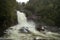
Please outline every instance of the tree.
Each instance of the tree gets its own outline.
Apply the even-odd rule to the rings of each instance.
[[[24,9],[25,9],[27,15],[28,14],[29,15],[32,17],[33,14],[33,17],[35,14],[35,18],[37,15],[37,18],[33,20],[36,21],[34,22],[41,23],[42,22],[47,25],[54,26],[60,26],[60,10],[59,12],[60,8],[60,4],[59,6],[60,2],[60,0],[29,0],[29,1],[26,5]],[[31,15],[30,14],[32,13],[32,15]],[[29,12],[30,10],[30,13]]]
[[[16,11],[16,0],[0,0],[0,35],[1,37],[4,33],[3,32],[8,28],[11,26],[15,25],[16,23],[17,25],[17,17],[15,9]]]

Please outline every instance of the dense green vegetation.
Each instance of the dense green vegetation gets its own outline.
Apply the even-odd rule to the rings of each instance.
[[[17,24],[17,20],[16,11],[16,0],[0,0],[0,36],[4,35],[3,34],[3,31],[7,29],[7,28],[16,24]]]
[[[26,14],[28,18],[29,19],[33,19],[35,22],[40,23],[41,23],[52,26],[58,26],[59,28],[60,24],[60,7],[59,3],[60,5],[60,0],[29,0],[29,2],[25,5],[23,6],[22,4],[23,7],[22,6],[23,10]],[[21,4],[19,5],[20,6],[21,6]],[[18,9],[21,10],[22,10],[22,9]],[[22,7],[20,7],[18,7],[20,8]],[[18,2],[18,4],[19,4],[19,3]]]

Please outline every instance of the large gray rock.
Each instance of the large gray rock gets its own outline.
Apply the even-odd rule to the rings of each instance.
[[[19,32],[24,33],[30,33],[29,29],[27,28],[29,27],[22,27],[19,31]]]

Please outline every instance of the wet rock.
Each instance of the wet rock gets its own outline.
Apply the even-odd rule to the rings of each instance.
[[[36,30],[39,31],[45,31],[46,30],[46,26],[38,25],[40,26],[36,27]]]
[[[29,29],[27,28],[29,27],[22,27],[19,31],[19,32],[24,33],[30,33]]]

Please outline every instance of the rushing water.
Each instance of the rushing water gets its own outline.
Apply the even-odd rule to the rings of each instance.
[[[39,32],[35,30],[35,27],[36,26],[35,23],[33,21],[29,21],[29,20],[28,21],[26,16],[25,13],[17,11],[17,19],[18,19],[18,25],[12,26],[5,31],[6,35],[4,36],[4,38],[14,39],[13,40],[33,40],[31,38],[33,38],[34,35],[37,37],[38,36],[38,39],[40,37],[40,38],[60,38],[55,36],[59,36],[60,34],[57,34],[52,32],[47,32],[46,30],[45,32]],[[22,31],[20,29],[23,29],[24,31],[23,31],[24,33],[22,33]],[[26,38],[30,38],[30,39],[26,39]],[[28,35],[29,32],[31,33]],[[26,36],[23,38],[23,36]],[[28,32],[28,31],[30,31]],[[26,33],[27,33],[27,34]],[[31,37],[31,38],[30,38]]]
[[[23,28],[27,28],[30,32],[37,33],[35,29],[35,23],[32,21],[27,21],[27,19],[25,13],[17,11],[18,24],[18,25],[13,26],[7,29],[6,32],[8,36],[7,37],[7,38],[11,38],[15,40],[18,40],[16,39],[21,40],[19,39],[21,34],[20,35],[19,31],[23,26]],[[26,33],[26,30],[25,31]]]

